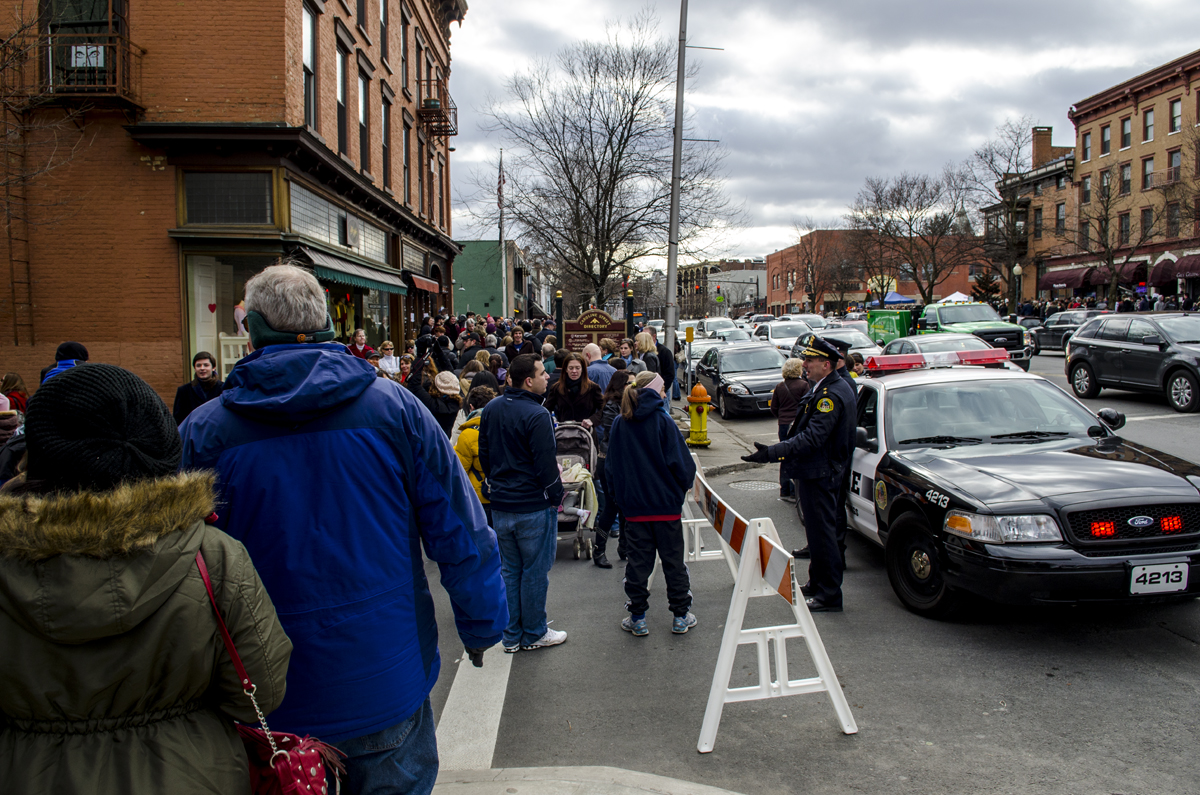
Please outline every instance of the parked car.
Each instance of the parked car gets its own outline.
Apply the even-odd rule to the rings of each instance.
[[[1163,314],[1108,315],[1089,320],[1071,336],[1066,345],[1065,370],[1073,392],[1079,398],[1094,398],[1105,387],[1163,394],[1172,408],[1179,412],[1193,412],[1200,401],[1200,366],[1200,315],[1187,313],[1161,313]]]
[[[849,312],[842,317],[842,321],[868,321],[869,317],[867,312]]]
[[[727,342],[732,342],[747,341],[752,339],[751,334],[747,331],[741,328],[734,329],[719,329],[713,333],[717,339]]]
[[[1045,350],[1065,350],[1066,341],[1088,320],[1096,316],[1112,314],[1106,310],[1091,310],[1081,309],[1059,312],[1051,315],[1041,322],[1041,328],[1030,329],[1034,339],[1035,353]]]
[[[958,333],[933,333],[898,338],[888,343],[883,350],[884,355],[928,353],[938,353],[968,350],[985,350],[994,347],[987,342],[974,334]]]
[[[1037,317],[1019,317],[1016,323],[1026,330],[1032,336],[1032,352],[1035,356],[1040,353],[1040,345],[1038,344],[1036,335],[1038,330],[1042,327],[1044,321]]]
[[[676,376],[682,390],[686,391],[690,389],[688,376],[691,375],[691,384],[695,384],[695,365],[710,348],[728,344],[718,338],[695,339],[690,345],[690,356],[686,363],[676,364]]]
[[[758,325],[775,321],[777,319],[772,315],[760,314],[752,316],[749,320],[749,325],[752,329],[756,329]]]
[[[787,317],[792,321],[797,321],[805,323],[814,330],[824,329],[829,323],[824,317],[818,314],[794,314]]]
[[[1093,413],[1042,377],[1012,370],[956,367],[895,372],[859,379],[856,446],[851,459],[847,519],[850,527],[883,548],[883,561],[896,596],[910,611],[932,618],[947,616],[970,594],[1005,604],[1043,605],[1105,602],[1135,607],[1200,595],[1200,493],[1200,466],[1116,436],[1126,417],[1109,408]]]
[[[696,330],[697,337],[713,337],[718,330],[735,330],[737,327],[733,320],[726,317],[718,317],[714,318],[704,318],[697,323]]]
[[[756,343],[732,343],[710,347],[696,365],[696,379],[707,391],[716,409],[724,419],[730,419],[738,413],[764,412],[769,410],[773,390],[782,380],[782,366],[788,357],[772,346]]]
[[[799,336],[812,333],[814,329],[805,323],[797,321],[781,321],[759,326],[754,332],[754,339],[760,341],[769,343],[784,353],[790,353],[793,345]]]
[[[661,319],[652,319],[645,324],[647,327],[654,328],[660,341],[663,339],[662,331],[665,325],[665,320]]]
[[[863,332],[852,328],[838,327],[840,328],[828,328],[814,332],[825,339],[843,341],[850,344],[850,351],[859,353],[865,356],[881,354],[883,349],[877,345]],[[792,352],[793,357],[798,354],[794,346]]]

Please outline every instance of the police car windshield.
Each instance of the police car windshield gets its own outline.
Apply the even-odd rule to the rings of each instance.
[[[966,350],[979,350],[988,349],[992,347],[985,341],[976,337],[966,336],[949,339],[920,338],[915,341],[919,350],[923,353],[931,353]]]
[[[722,357],[720,366],[723,373],[736,373],[767,370],[779,370],[786,359],[781,353],[773,348],[762,347],[728,353]]]
[[[940,321],[944,324],[951,324],[992,321],[1001,321],[1000,316],[993,308],[985,304],[971,304],[959,306],[943,306],[938,309]]]
[[[1031,443],[1061,437],[1088,437],[1088,429],[1101,423],[1051,383],[1038,380],[1013,379],[937,383],[900,388],[888,391],[887,417],[890,439],[900,446],[920,444],[955,444],[952,438],[978,440],[993,444]]]

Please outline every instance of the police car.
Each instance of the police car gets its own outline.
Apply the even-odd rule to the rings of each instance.
[[[1109,408],[1096,415],[1045,378],[1002,368],[1008,354],[1000,349],[868,357],[866,378],[859,378],[857,438],[852,460],[847,508],[850,527],[884,548],[887,572],[895,593],[909,610],[930,617],[945,617],[962,604],[965,593],[1008,604],[1106,602],[1139,603],[1200,596],[1200,466],[1121,438],[1114,432],[1124,425],[1124,416]]]

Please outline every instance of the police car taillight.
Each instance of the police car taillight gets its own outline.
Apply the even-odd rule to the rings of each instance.
[[[877,375],[910,370],[960,365],[993,366],[1001,364],[1009,359],[1008,351],[1001,349],[952,351],[923,354],[880,355],[867,357],[864,364],[868,373]]]

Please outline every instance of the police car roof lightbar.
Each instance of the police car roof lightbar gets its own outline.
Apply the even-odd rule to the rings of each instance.
[[[1000,366],[1009,359],[1009,352],[1003,349],[986,349],[939,352],[923,354],[878,355],[866,357],[865,368],[869,374],[878,375],[909,370],[928,369],[961,365],[988,366]]]

